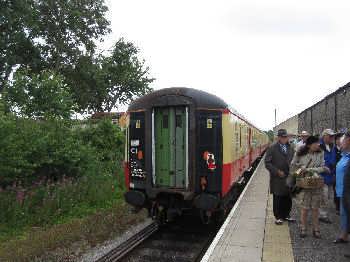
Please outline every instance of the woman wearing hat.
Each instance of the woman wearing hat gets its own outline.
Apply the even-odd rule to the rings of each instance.
[[[316,136],[309,136],[305,142],[305,145],[300,148],[296,153],[291,163],[291,172],[294,173],[300,169],[301,173],[310,172],[315,172],[319,174],[325,172],[330,172],[328,168],[325,166],[324,155],[323,151],[320,150],[319,140]],[[298,194],[301,210],[301,226],[300,237],[306,237],[306,231],[308,211],[311,209],[312,210],[312,214],[313,236],[316,238],[320,238],[319,219],[319,209],[321,204],[322,196],[322,188],[317,188],[315,189],[303,189],[299,195]]]

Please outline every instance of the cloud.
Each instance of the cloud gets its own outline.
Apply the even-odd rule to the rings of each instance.
[[[292,8],[264,7],[260,8],[254,7],[244,7],[236,9],[232,12],[230,20],[231,25],[241,33],[255,34],[274,35],[327,35],[335,33],[335,26],[331,18],[326,14],[322,12]]]
[[[350,17],[348,13],[350,6],[350,0],[339,0],[335,3],[324,0],[297,1],[293,0],[216,0],[181,0],[175,1],[153,0],[107,0],[110,10],[109,15],[112,22],[113,33],[105,41],[100,49],[107,49],[121,36],[136,43],[141,50],[141,56],[151,68],[151,75],[157,79],[153,85],[155,89],[174,86],[186,86],[204,90],[217,95],[246,116],[257,126],[264,129],[272,128],[274,121],[274,109],[277,108],[278,122],[298,113],[340,86],[349,82],[350,40]]]

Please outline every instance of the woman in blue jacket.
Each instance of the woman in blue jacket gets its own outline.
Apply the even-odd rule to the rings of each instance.
[[[347,132],[343,137],[341,142],[342,156],[338,163],[336,167],[336,193],[340,200],[340,221],[341,231],[339,237],[333,242],[337,244],[340,243],[348,243],[348,231],[350,226],[348,221],[349,215],[349,194],[350,190],[348,187],[349,179],[350,153],[350,132]]]

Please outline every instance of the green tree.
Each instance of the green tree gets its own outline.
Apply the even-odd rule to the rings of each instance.
[[[138,58],[139,50],[133,43],[121,39],[116,42],[110,55],[104,56],[101,55],[95,58],[86,56],[80,58],[75,68],[70,73],[68,79],[69,85],[73,87],[72,91],[81,111],[95,112],[98,111],[107,111],[109,112],[119,104],[124,104],[128,103],[134,98],[148,93],[151,89],[149,85],[155,80],[149,77],[149,68],[145,66],[145,61]]]
[[[133,44],[122,39],[117,41],[111,52],[106,55],[96,54],[96,44],[110,31],[109,22],[105,17],[107,9],[103,0],[81,0],[77,1],[57,0],[3,0],[0,4],[0,93],[4,93],[4,87],[7,86],[6,92],[11,95],[12,111],[16,102],[22,105],[20,87],[15,85],[16,90],[12,90],[11,77],[17,70],[21,70],[20,76],[24,79],[24,72],[28,72],[27,78],[31,79],[36,75],[41,75],[43,70],[50,70],[50,74],[63,76],[65,81],[69,87],[69,91],[78,106],[77,111],[83,112],[110,111],[118,105],[127,103],[135,97],[142,95],[150,91],[149,85],[154,79],[148,77],[149,68],[144,65],[145,61],[138,59],[139,51]],[[35,115],[39,112],[26,105],[26,110],[20,110],[27,116],[32,115],[28,110],[32,109]],[[40,105],[40,97],[35,97],[35,101]],[[58,105],[56,102],[50,105]],[[61,107],[56,111],[62,111]]]
[[[108,9],[105,5],[103,0],[81,0],[77,1],[57,0],[3,0],[0,5],[0,92],[2,91],[11,74],[18,68],[28,68],[37,73],[44,69],[53,69],[58,72],[64,74],[67,68],[72,68],[81,55],[93,55],[95,50],[96,41],[100,41],[104,35],[110,32],[109,21],[104,17]]]
[[[269,130],[264,132],[268,135],[270,142],[273,142],[274,140],[274,134],[273,130]]]
[[[75,104],[68,87],[65,83],[64,77],[52,71],[46,70],[43,71],[39,74],[30,73],[25,70],[18,70],[14,75],[14,77],[6,89],[5,98],[10,111],[23,117],[42,119],[69,119],[75,110]]]
[[[0,94],[0,117],[4,115],[5,113],[5,102]]]

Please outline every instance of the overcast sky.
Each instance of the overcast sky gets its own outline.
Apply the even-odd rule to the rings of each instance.
[[[350,1],[328,1],[316,0],[300,1],[292,0],[278,1],[266,0],[262,1],[242,0],[231,1],[217,0],[210,1],[178,0],[174,1],[160,0],[106,0],[110,10],[108,16],[111,21],[113,33],[106,38],[103,48],[108,48],[120,37],[133,42],[140,48],[142,56],[150,68],[151,76],[157,78],[152,87],[156,89],[177,86],[182,86],[205,90],[220,97],[262,129],[271,129],[274,124],[274,108],[277,108],[277,121],[280,122],[310,106],[341,86],[350,81]]]

